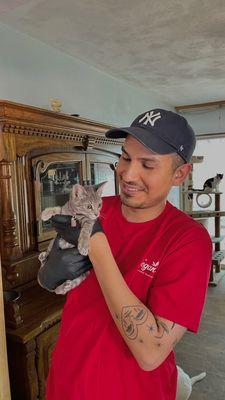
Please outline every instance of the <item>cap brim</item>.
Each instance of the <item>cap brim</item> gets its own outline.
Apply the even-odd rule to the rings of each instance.
[[[132,128],[130,127],[125,128],[127,127],[123,128],[119,128],[121,129],[115,128],[111,129],[105,133],[105,136],[109,138],[124,138],[130,133],[129,130],[130,129]]]
[[[149,129],[145,129],[137,127],[126,127],[124,128],[114,128],[110,130],[105,133],[106,137],[111,138],[125,138],[129,134],[131,135],[146,147],[155,153],[160,154],[170,154],[178,151],[171,145],[165,142],[158,134],[155,128]]]

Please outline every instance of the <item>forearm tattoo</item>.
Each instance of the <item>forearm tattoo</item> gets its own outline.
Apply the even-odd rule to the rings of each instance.
[[[123,331],[126,337],[133,340],[137,338],[138,334],[138,327],[139,325],[143,325],[146,321],[148,316],[148,311],[144,306],[140,305],[137,305],[133,306],[126,306],[122,307],[121,318],[121,322]]]
[[[155,335],[156,334],[152,335],[157,339],[162,339],[165,333],[168,334],[173,330],[176,324],[173,321],[171,326],[169,326],[169,323],[166,323],[159,318],[156,318],[157,330],[157,334]]]
[[[148,318],[149,310],[142,305],[137,304],[139,305],[127,306],[122,307],[121,318],[120,318],[123,331],[125,336],[130,339],[133,340],[138,337],[138,333],[139,327],[145,323]],[[154,323],[146,325],[149,333],[153,335],[154,338],[159,340],[163,338],[165,334],[169,334],[174,328],[176,324],[174,322],[170,323],[166,323],[159,318],[156,318]],[[141,343],[143,343],[143,340],[139,338]],[[116,319],[119,319],[118,315],[116,315]],[[176,339],[173,344],[174,346],[176,343]],[[159,342],[156,343],[160,346]]]

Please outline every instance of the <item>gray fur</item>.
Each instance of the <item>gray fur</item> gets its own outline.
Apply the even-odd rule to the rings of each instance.
[[[42,212],[41,217],[44,221],[49,219],[54,215],[59,214],[68,215],[72,215],[71,224],[72,226],[76,226],[76,221],[79,221],[81,228],[78,243],[78,249],[81,255],[87,255],[89,248],[89,241],[93,226],[100,213],[102,202],[101,196],[102,194],[103,188],[106,182],[103,182],[97,185],[90,185],[83,186],[79,184],[75,184],[72,188],[69,201],[61,207],[57,207],[47,208]],[[54,292],[58,294],[65,294],[74,287],[78,286],[79,283],[86,278],[87,273],[71,281],[67,281],[55,289]],[[51,250],[54,240],[54,238],[50,243],[46,252],[40,253],[39,260],[42,268]],[[65,249],[74,246],[63,239],[60,239],[59,243],[60,249]]]

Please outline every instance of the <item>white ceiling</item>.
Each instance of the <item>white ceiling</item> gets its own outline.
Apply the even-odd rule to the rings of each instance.
[[[154,91],[172,105],[186,104],[221,100],[225,99],[225,0],[85,0],[0,0],[0,21],[8,25],[91,65],[114,76],[149,92]]]

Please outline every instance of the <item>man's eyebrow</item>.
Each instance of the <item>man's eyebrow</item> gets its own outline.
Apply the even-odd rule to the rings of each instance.
[[[154,156],[150,156],[148,157],[140,157],[139,160],[143,161],[154,162],[152,163],[157,163],[159,162]],[[130,157],[129,153],[125,150],[124,146],[121,147],[122,152],[123,152],[129,157]]]
[[[121,148],[121,151],[125,153],[125,154],[129,156],[129,155],[125,149],[123,145]]]

